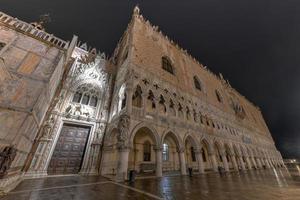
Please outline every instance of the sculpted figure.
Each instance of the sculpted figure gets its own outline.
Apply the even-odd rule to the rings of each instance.
[[[53,116],[50,116],[48,120],[46,121],[44,126],[43,128],[43,132],[42,137],[50,138],[48,137],[50,137],[52,128],[54,123],[54,119]]]

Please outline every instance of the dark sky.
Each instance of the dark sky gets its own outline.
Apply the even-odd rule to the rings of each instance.
[[[66,40],[70,40],[73,34],[79,35],[82,40],[102,51],[111,54],[119,39],[128,24],[134,5],[139,4],[142,14],[154,24],[159,26],[162,31],[188,51],[211,70],[217,73],[221,72],[238,91],[261,108],[276,144],[284,157],[300,157],[300,48],[300,0],[191,0],[187,1],[171,0],[145,0],[141,1],[131,0],[25,0],[0,0],[0,10],[25,21],[30,22],[36,20],[40,14],[50,13],[52,21],[47,27],[47,31]]]

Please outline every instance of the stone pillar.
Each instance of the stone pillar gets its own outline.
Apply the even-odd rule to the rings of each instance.
[[[209,156],[212,164],[213,170],[214,172],[218,172],[218,166],[215,155],[213,152],[209,152]]]
[[[241,165],[242,170],[246,170],[244,162],[241,156],[239,157],[239,161]]]
[[[162,150],[161,148],[157,148],[155,149],[156,153],[156,176],[158,177],[162,177]]]
[[[237,162],[235,155],[231,155],[231,158],[234,169],[238,171],[239,170]]]
[[[185,155],[184,150],[183,148],[182,148],[178,150],[180,162],[180,166],[181,172],[182,175],[186,175],[187,174],[186,169]]]
[[[248,168],[249,169],[253,168],[252,167],[249,157],[246,157],[246,161]]]
[[[204,165],[203,161],[202,154],[201,150],[196,150],[195,152],[197,159],[198,163],[198,167],[199,173],[202,173],[200,174],[204,173]]]
[[[262,164],[259,158],[256,158],[258,168],[262,168]]]
[[[258,167],[253,156],[252,155],[251,159],[254,167],[257,169]]]
[[[129,153],[130,149],[126,147],[122,148],[119,148],[119,155],[118,159],[117,170],[116,181],[122,181],[127,180],[128,161],[129,157]]]
[[[222,160],[224,165],[225,171],[228,172],[229,171],[229,167],[226,155],[227,154],[223,153],[222,153],[221,157],[222,155]]]

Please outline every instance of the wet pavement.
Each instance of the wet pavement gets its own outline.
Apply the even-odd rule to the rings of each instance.
[[[162,178],[145,177],[137,180],[133,184],[127,183],[116,183],[106,178],[98,176],[87,177],[77,176],[56,177],[37,179],[25,180],[14,190],[5,196],[0,198],[2,200],[54,200],[58,199],[69,200],[87,200],[134,199],[138,200],[147,199],[174,199],[179,200],[186,199],[205,200],[203,199],[221,200],[300,200],[300,176],[290,176],[288,172],[284,169],[272,169],[268,170],[247,171],[242,173],[232,172],[224,176],[213,173],[201,175],[194,175],[193,177],[185,176],[166,176]]]

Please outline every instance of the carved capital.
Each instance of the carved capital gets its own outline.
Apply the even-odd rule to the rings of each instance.
[[[180,153],[184,153],[185,152],[185,148],[181,147],[179,147],[178,149],[177,147],[177,152]]]
[[[119,132],[117,137],[118,141],[118,142],[122,143],[126,143],[124,142],[127,141],[128,137],[128,133],[130,125],[130,117],[128,115],[124,114],[120,116],[117,127]]]

